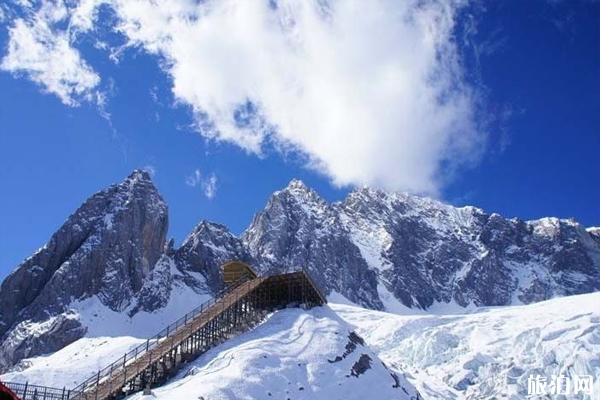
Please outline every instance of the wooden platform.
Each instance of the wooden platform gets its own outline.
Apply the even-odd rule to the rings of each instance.
[[[231,285],[222,295],[188,314],[139,347],[128,353],[76,387],[68,400],[100,400],[117,399],[149,387],[159,386],[164,383],[177,372],[181,365],[194,359],[211,348],[236,335],[249,329],[262,320],[267,312],[280,308],[294,306],[311,307],[326,303],[326,299],[305,271],[299,271],[279,275],[257,278]]]
[[[19,383],[6,383],[7,387],[14,392],[19,400],[101,400],[118,399],[146,388],[158,386],[164,383],[176,373],[183,364],[193,360],[209,349],[238,334],[252,328],[261,321],[268,312],[285,307],[310,307],[325,304],[326,300],[307,272],[303,270],[284,274],[264,277],[241,274],[242,280],[230,283],[222,293],[188,313],[136,348],[120,357],[73,389],[44,387]]]

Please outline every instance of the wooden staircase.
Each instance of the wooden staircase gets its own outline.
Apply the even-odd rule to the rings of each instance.
[[[222,295],[202,305],[167,327],[161,332],[126,354],[88,379],[72,390],[69,400],[100,400],[117,399],[146,388],[161,385],[176,373],[182,364],[192,360],[213,347],[260,322],[268,311],[288,306],[299,306],[310,307],[324,304],[327,300],[304,270],[285,274],[256,278],[231,285]]]

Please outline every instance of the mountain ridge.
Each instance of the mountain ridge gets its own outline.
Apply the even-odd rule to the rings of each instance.
[[[188,312],[200,298],[214,295],[221,287],[219,265],[234,258],[250,263],[261,273],[277,273],[300,267],[307,269],[329,297],[344,299],[371,309],[392,311],[406,307],[426,309],[434,305],[452,303],[462,307],[531,303],[554,297],[600,290],[600,234],[573,221],[549,217],[531,221],[508,219],[472,206],[456,207],[429,198],[362,187],[353,191],[342,201],[328,203],[315,191],[296,179],[270,197],[264,209],[256,213],[249,227],[239,236],[233,235],[225,225],[202,220],[178,247],[166,240],[168,227],[168,208],[147,172],[136,170],[122,182],[94,194],[73,213],[41,249],[18,266],[0,285],[0,369],[5,369],[25,358],[54,351],[84,336],[95,335],[91,323],[120,314],[131,321]]]

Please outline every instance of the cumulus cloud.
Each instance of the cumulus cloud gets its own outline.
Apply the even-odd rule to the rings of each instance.
[[[433,193],[439,187],[440,167],[452,168],[471,157],[479,148],[481,138],[474,121],[474,100],[472,90],[463,80],[459,57],[452,35],[455,19],[456,4],[444,2],[374,0],[367,2],[355,0],[329,1],[288,1],[230,0],[196,3],[172,0],[168,2],[124,1],[116,6],[122,22],[118,29],[134,44],[163,57],[166,71],[172,76],[174,96],[195,110],[204,136],[234,143],[250,152],[262,154],[266,142],[298,150],[307,156],[309,166],[330,176],[336,184],[364,184]]]
[[[261,157],[272,147],[282,152],[295,151],[303,155],[307,166],[326,175],[336,184],[372,185],[390,189],[435,193],[449,172],[478,158],[484,139],[476,124],[476,94],[464,80],[460,57],[453,36],[459,2],[451,0],[313,0],[208,0],[200,2],[189,0],[94,0],[86,0],[87,8],[79,7],[78,21],[83,30],[88,29],[99,4],[106,4],[113,8],[118,21],[115,27],[126,39],[127,45],[137,47],[157,56],[162,67],[171,78],[176,99],[193,110],[200,133],[210,139],[232,143]]]
[[[9,30],[8,49],[0,64],[0,68],[18,75],[23,75],[39,85],[46,91],[59,97],[64,104],[71,106],[78,105],[81,100],[94,101],[101,101],[99,92],[94,91],[100,81],[100,77],[82,58],[79,53],[72,45],[73,37],[68,30],[55,28],[54,25],[59,24],[69,17],[68,9],[61,3],[46,2],[42,5],[38,11],[27,18],[16,18]]]
[[[217,191],[217,185],[218,179],[214,173],[209,174],[207,177],[204,177],[200,170],[196,169],[192,174],[186,177],[185,182],[187,186],[194,187],[200,186],[202,190],[204,195],[209,199],[213,199],[216,195]]]

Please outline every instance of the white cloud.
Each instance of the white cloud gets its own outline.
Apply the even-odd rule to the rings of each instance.
[[[192,174],[185,178],[185,184],[191,187],[195,187],[202,183],[202,177],[201,173],[199,169],[196,169]]]
[[[215,174],[212,173],[206,177],[204,177],[199,169],[196,169],[192,174],[185,178],[185,182],[187,186],[194,187],[201,186],[203,193],[208,199],[212,199],[216,196],[217,190],[217,184],[218,180]]]
[[[268,143],[281,150],[296,150],[306,155],[308,167],[326,174],[336,184],[366,184],[392,189],[435,193],[444,182],[444,177],[456,168],[478,158],[485,136],[478,131],[475,116],[475,94],[463,79],[459,54],[453,38],[456,11],[460,4],[452,0],[368,0],[208,0],[200,2],[192,0],[88,0],[76,18],[82,30],[90,29],[99,3],[112,6],[119,20],[115,28],[127,38],[128,45],[140,47],[160,58],[161,65],[172,80],[174,97],[194,110],[201,133],[206,137],[235,144],[251,153],[262,155]]]
[[[204,194],[208,199],[212,199],[216,196],[217,190],[217,178],[215,174],[213,173],[204,181],[202,185]]]
[[[261,154],[268,139],[285,148],[297,149],[308,156],[308,166],[329,175],[336,184],[364,184],[422,192],[435,192],[440,184],[440,164],[451,170],[478,152],[482,138],[475,127],[473,94],[462,78],[459,58],[452,37],[456,4],[444,2],[374,0],[367,2],[355,0],[325,1],[286,0],[278,2],[275,10],[268,1],[250,0],[209,1],[198,3],[182,0],[158,1],[118,1],[116,8],[122,20],[119,30],[134,44],[163,57],[165,68],[172,78],[174,95],[196,111],[201,124],[207,116],[214,129],[203,129],[204,136],[234,143],[250,152]],[[257,110],[241,124],[236,122],[235,113],[250,100]]]
[[[55,29],[54,25],[63,22],[68,18],[68,11],[66,7],[60,2],[44,2],[38,11],[27,18],[16,18],[9,30],[8,50],[0,64],[0,68],[15,74],[21,74],[38,84],[46,91],[59,97],[64,104],[74,106],[78,104],[80,100],[94,101],[100,101],[98,92],[94,90],[100,82],[100,77],[82,58],[79,53],[72,45],[72,37],[68,30]]]

